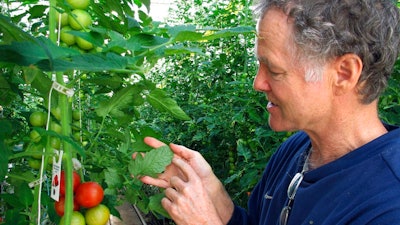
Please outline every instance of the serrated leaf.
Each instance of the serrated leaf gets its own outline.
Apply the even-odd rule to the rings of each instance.
[[[171,162],[173,157],[173,153],[168,146],[164,146],[154,149],[146,153],[144,157],[140,154],[137,155],[136,159],[132,160],[129,165],[129,171],[134,177],[145,176],[155,176],[160,173],[162,173],[165,169]]]
[[[122,180],[117,169],[113,168],[109,168],[105,171],[104,176],[105,174],[105,182],[106,182],[108,187],[111,188],[119,187],[122,183]]]
[[[161,112],[167,112],[171,114],[173,116],[178,119],[185,120],[190,120],[191,118],[180,108],[175,100],[167,96],[167,95],[163,90],[159,89],[153,89],[150,93],[150,94],[146,96],[146,100],[155,108]]]
[[[152,196],[150,196],[149,206],[148,206],[150,211],[152,211],[156,216],[160,215],[163,217],[167,218],[171,218],[167,211],[162,207],[161,202],[162,198],[166,197],[164,193],[160,193]]]
[[[116,116],[120,116],[120,117],[124,116],[124,113],[120,110],[122,109],[130,105],[130,104],[133,100],[133,95],[138,93],[133,90],[138,87],[134,86],[129,86],[121,90],[115,94],[114,94],[110,100],[100,103],[100,107],[96,109],[96,113],[101,117],[104,117],[111,113]]]

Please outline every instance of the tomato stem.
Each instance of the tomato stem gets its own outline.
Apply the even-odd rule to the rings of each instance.
[[[65,176],[65,186],[66,190],[65,197],[65,211],[64,216],[65,220],[65,224],[71,224],[73,209],[73,174],[72,151],[72,146],[67,142],[63,139],[63,148],[65,157],[63,157]],[[66,95],[60,94],[58,102],[58,106],[61,110],[61,118],[62,136],[70,137],[72,132],[71,128],[72,116],[72,103]],[[50,0],[49,19],[49,37],[52,42],[57,43],[57,32],[56,34],[57,26],[56,10],[57,4],[57,0]],[[60,84],[65,86],[64,75],[59,71],[56,75],[56,81]]]

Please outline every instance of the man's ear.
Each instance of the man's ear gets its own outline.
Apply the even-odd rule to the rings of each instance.
[[[357,54],[349,53],[336,58],[334,63],[335,67],[335,72],[334,83],[333,83],[336,94],[341,95],[350,91],[357,91],[357,85],[362,72],[363,64],[361,59]]]

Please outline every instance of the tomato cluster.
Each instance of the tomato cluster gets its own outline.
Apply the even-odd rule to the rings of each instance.
[[[74,171],[73,174],[73,181],[74,203],[72,219],[72,224],[86,225],[105,225],[108,221],[110,217],[110,211],[107,206],[101,204],[104,197],[104,191],[101,185],[95,182],[91,181],[81,183],[80,177],[78,173]],[[65,172],[62,170],[60,178],[60,197],[59,201],[55,202],[54,206],[57,214],[62,217],[60,223],[62,225],[64,220],[65,191]]]
[[[25,150],[29,156],[27,159],[28,164],[32,169],[36,170],[40,169],[41,165],[41,161],[44,147],[46,146],[46,142],[36,128],[46,128],[47,122],[47,113],[40,111],[33,111],[29,117],[28,120],[32,128],[29,134],[30,142],[27,146]],[[85,140],[85,136],[80,132],[80,112],[75,109],[72,113],[72,117],[73,121],[71,125],[74,133],[73,134],[74,139],[78,141],[82,141],[82,144],[87,144]],[[52,118],[49,122],[49,130],[53,131],[58,134],[62,134],[62,128],[59,122],[61,119],[61,110],[58,106],[51,109]],[[62,143],[59,137],[53,136],[48,136],[50,142],[50,146],[54,149],[58,150],[62,149]],[[51,164],[53,160],[49,159],[48,163]]]
[[[87,10],[91,0],[66,0],[66,4],[67,3],[71,10],[70,12],[59,13],[56,15],[57,21],[61,27],[60,32],[60,38],[61,42],[68,46],[77,46],[80,50],[87,51],[93,49],[94,47],[92,43],[79,36],[76,36],[70,33],[70,31],[74,31],[89,32],[91,26],[93,22],[91,15],[89,14]]]
[[[42,137],[39,132],[34,128],[44,128],[47,123],[47,115],[45,112],[39,111],[34,111],[36,112],[32,112],[29,118],[29,122],[32,127],[32,128],[29,134],[30,139],[30,143],[29,144],[25,150],[30,155],[27,159],[28,164],[31,168],[36,170],[40,169],[42,161],[41,161],[43,153],[43,151],[44,145],[42,141],[41,143]],[[51,141],[52,145],[56,144],[61,142],[55,138],[52,138]]]

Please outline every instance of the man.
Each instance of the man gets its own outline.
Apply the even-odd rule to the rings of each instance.
[[[261,180],[252,192],[247,212],[234,204],[204,158],[198,153],[178,145],[170,145],[175,154],[172,164],[157,178],[145,177],[141,178],[144,183],[166,188],[162,204],[177,224],[290,224],[294,225],[307,224],[329,225],[352,224],[391,225],[400,223],[400,128],[382,123],[379,118],[377,107],[378,98],[384,89],[398,55],[399,43],[399,15],[397,7],[389,0],[262,0],[258,7],[260,14],[256,50],[259,63],[259,70],[254,81],[254,88],[258,91],[265,93],[268,99],[269,123],[272,129],[278,131],[299,131],[283,143],[268,163]],[[164,144],[153,138],[146,138],[145,142],[154,148]]]

